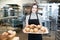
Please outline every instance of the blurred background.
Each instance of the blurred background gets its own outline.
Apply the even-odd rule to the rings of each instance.
[[[17,36],[18,36],[20,40],[27,40],[28,38],[28,34],[23,33],[22,30],[25,26],[25,21],[26,15],[29,15],[31,8],[31,7],[33,3],[37,3],[39,7],[38,9],[38,13],[43,16],[43,19],[45,20],[41,20],[43,26],[48,27],[49,31],[49,34],[43,35],[41,36],[43,36],[43,40],[60,40],[60,0],[0,0],[0,34],[1,34],[6,31],[11,30],[15,30],[17,32]]]

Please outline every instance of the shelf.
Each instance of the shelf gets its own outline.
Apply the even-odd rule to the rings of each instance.
[[[60,23],[60,19],[58,19],[57,22]]]
[[[60,19],[60,17],[57,18]]]
[[[60,15],[57,16],[60,17]]]
[[[60,30],[57,30],[55,36],[56,40],[60,40]]]
[[[58,40],[60,40],[60,39],[57,35],[56,38]]]
[[[57,29],[60,30],[60,26],[58,26]]]
[[[19,16],[10,16],[6,17],[0,17],[0,21],[2,19],[8,19],[13,18],[17,18]]]
[[[60,37],[60,33],[57,32],[56,35]]]
[[[56,20],[60,22],[60,19]]]

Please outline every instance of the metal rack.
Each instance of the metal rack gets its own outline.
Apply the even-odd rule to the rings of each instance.
[[[59,4],[59,9],[58,16],[57,25],[57,29],[55,33],[55,40],[60,40],[60,6]]]
[[[56,33],[55,38],[55,40],[60,40],[60,30],[58,30],[54,33]]]

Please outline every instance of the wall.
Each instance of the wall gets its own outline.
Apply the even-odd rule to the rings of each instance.
[[[33,0],[0,0],[0,8],[4,6],[6,4],[17,4],[21,6],[22,9],[22,4],[27,3],[33,3],[35,1]],[[39,3],[42,1],[46,1],[44,0],[37,0],[38,4]]]

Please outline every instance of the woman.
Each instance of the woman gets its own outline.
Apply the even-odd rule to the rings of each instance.
[[[38,5],[34,4],[32,6],[30,15],[27,15],[26,18],[26,25],[35,24],[36,25],[40,25],[41,21],[40,23],[41,17],[42,16],[37,13],[38,11]],[[40,34],[28,34],[28,40],[42,40],[42,35]]]

